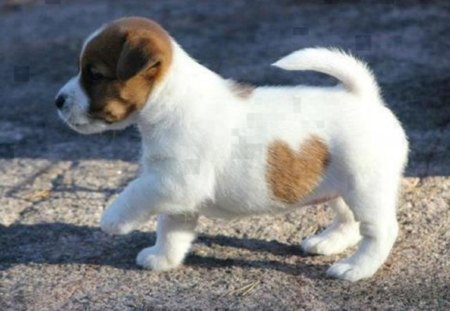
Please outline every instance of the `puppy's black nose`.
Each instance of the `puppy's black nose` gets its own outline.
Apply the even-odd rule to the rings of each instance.
[[[55,104],[58,109],[60,109],[64,106],[66,99],[67,96],[63,94],[59,95],[58,95],[55,101]]]

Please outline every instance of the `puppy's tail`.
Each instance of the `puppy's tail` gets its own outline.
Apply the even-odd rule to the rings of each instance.
[[[374,76],[371,71],[365,63],[348,54],[336,49],[318,48],[306,48],[294,52],[286,56],[271,65],[287,70],[309,70],[316,71],[330,75],[341,81],[347,91],[358,96],[365,97],[375,97],[380,98],[380,92]]]

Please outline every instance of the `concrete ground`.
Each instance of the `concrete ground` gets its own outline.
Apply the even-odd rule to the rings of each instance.
[[[0,310],[130,310],[185,309],[376,310],[450,310],[450,7],[447,1],[338,1],[326,0],[234,1],[178,0],[156,1],[119,1],[7,0],[0,3],[0,220]],[[410,162],[404,180],[398,215],[401,227],[400,235],[388,261],[372,279],[351,283],[326,278],[325,271],[329,265],[346,254],[327,257],[302,255],[298,246],[301,239],[322,229],[331,217],[326,206],[312,206],[289,214],[247,219],[230,223],[215,220],[201,219],[198,239],[185,265],[174,271],[162,273],[141,270],[133,262],[138,251],[154,242],[154,220],[140,230],[122,237],[109,237],[98,229],[98,221],[105,204],[136,175],[139,153],[139,138],[135,130],[85,137],[72,132],[58,119],[52,102],[56,91],[76,71],[77,55],[83,38],[101,24],[116,17],[141,14],[159,20],[194,57],[224,76],[257,84],[331,84],[332,80],[315,73],[283,72],[268,65],[293,50],[310,46],[337,46],[351,51],[368,61],[378,78],[387,101],[404,125],[411,142]]]

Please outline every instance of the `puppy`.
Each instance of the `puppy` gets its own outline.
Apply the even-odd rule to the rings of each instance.
[[[120,19],[102,27],[87,38],[81,50],[79,73],[59,91],[56,100],[59,116],[74,130],[83,134],[92,134],[137,124],[142,137],[142,174],[128,186],[104,212],[101,221],[101,229],[110,234],[126,234],[147,221],[153,215],[158,215],[156,244],[141,251],[137,257],[137,265],[156,270],[170,270],[182,263],[195,237],[195,228],[199,215],[229,219],[261,214],[271,214],[288,211],[303,206],[328,201],[336,215],[332,224],[324,231],[303,241],[300,246],[308,253],[327,255],[336,254],[359,243],[355,254],[332,265],[327,272],[332,277],[354,281],[372,276],[387,258],[397,236],[396,208],[400,182],[407,158],[408,144],[400,123],[384,104],[374,77],[364,63],[339,51],[321,48],[310,48],[297,51],[272,64],[286,70],[314,70],[334,77],[342,83],[335,87],[255,87],[224,79],[195,61],[156,23],[145,18],[131,17]]]

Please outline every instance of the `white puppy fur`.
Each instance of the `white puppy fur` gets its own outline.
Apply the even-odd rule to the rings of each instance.
[[[334,222],[322,233],[304,240],[301,245],[306,252],[325,255],[338,253],[362,241],[353,255],[332,265],[327,272],[331,276],[352,281],[372,276],[387,258],[397,235],[396,207],[400,181],[407,157],[408,144],[400,123],[383,103],[374,77],[365,65],[351,56],[335,50],[320,48],[311,48],[297,51],[273,64],[285,70],[314,70],[333,76],[342,82],[342,86],[330,87],[258,87],[247,97],[239,96],[231,90],[232,81],[226,80],[193,60],[173,39],[173,62],[163,81],[156,86],[142,111],[117,125],[109,125],[100,121],[91,121],[84,117],[88,103],[76,76],[60,92],[69,96],[67,108],[59,113],[75,130],[84,133],[92,133],[136,123],[142,136],[142,174],[130,184],[105,211],[101,220],[101,229],[110,234],[125,234],[143,224],[153,215],[158,215],[157,241],[155,246],[142,250],[137,257],[138,265],[156,270],[167,270],[181,265],[195,237],[194,231],[198,216],[229,218],[280,212],[335,197],[331,204],[336,214]],[[274,200],[265,178],[268,145],[275,139],[281,139],[293,146],[298,146],[313,134],[320,136],[329,148],[331,160],[319,186],[309,195],[296,204],[290,205]]]

